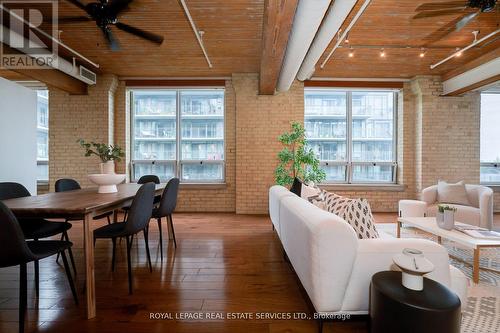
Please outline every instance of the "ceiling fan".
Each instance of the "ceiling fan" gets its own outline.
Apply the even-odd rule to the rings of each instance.
[[[107,42],[112,51],[116,51],[120,49],[120,45],[118,41],[114,36],[110,26],[112,26],[129,33],[158,44],[162,43],[164,39],[162,36],[146,31],[119,21],[118,16],[122,11],[124,11],[133,0],[101,0],[85,4],[77,0],[65,0],[86,12],[87,16],[67,17],[58,18],[59,23],[73,23],[89,21],[94,21],[98,27],[102,31]]]
[[[417,7],[416,11],[419,13],[412,17],[416,19],[464,13],[463,15],[455,24],[455,31],[459,31],[472,20],[481,13],[494,11],[495,7],[500,8],[497,4],[497,0],[464,0],[460,1],[454,1],[431,3],[425,3]]]

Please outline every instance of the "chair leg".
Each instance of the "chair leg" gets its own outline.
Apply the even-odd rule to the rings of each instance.
[[[128,210],[125,210],[124,213],[124,223],[127,219],[128,215]]]
[[[112,272],[114,272],[115,268],[115,260],[116,244],[116,238],[112,238],[112,246],[113,244],[112,249]]]
[[[23,333],[24,331],[27,302],[27,267],[26,263],[20,264],[20,278],[19,301],[19,333]]]
[[[63,251],[60,251],[63,262],[67,277],[71,290],[76,305],[78,305],[78,299],[72,276],[71,273],[66,256],[63,249]]]
[[[77,278],[77,273],[76,266],[74,258],[71,247],[69,247],[68,250],[68,252],[71,263],[72,266],[75,279]],[[70,241],[68,236],[67,232],[64,232],[63,235],[68,242]]]
[[[112,223],[111,222],[110,215],[105,216],[107,217],[107,221],[108,225]]]
[[[143,230],[145,242],[146,250],[147,257],[149,266],[150,272],[152,272],[152,268],[150,252],[149,248],[148,233],[148,226],[145,226],[147,227]]]
[[[132,276],[131,257],[131,250],[133,238],[133,234],[132,236],[126,236],[127,250],[127,258],[128,274],[129,290],[129,294],[131,294],[133,293],[132,282]]]
[[[162,232],[162,225],[161,218],[157,218],[158,227],[159,231],[159,239],[160,251],[161,261],[163,261],[163,249]]]
[[[59,260],[60,254],[58,253],[56,257],[56,263],[59,264]],[[64,239],[64,233],[62,233],[61,236],[60,241],[63,241]],[[66,220],[65,220],[66,222],[68,221]]]
[[[40,261],[36,260],[34,262],[34,266],[35,278],[34,276],[35,282],[35,287],[36,297],[38,300],[39,296],[39,262]]]
[[[174,243],[174,247],[177,248],[175,233],[173,223],[172,215],[168,215],[167,217],[167,221],[169,226],[169,233],[170,233]]]

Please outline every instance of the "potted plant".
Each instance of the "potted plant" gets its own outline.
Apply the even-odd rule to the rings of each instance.
[[[275,171],[275,179],[277,184],[284,186],[291,186],[295,177],[302,179],[306,183],[320,183],[326,179],[326,172],[320,168],[320,162],[313,150],[306,146],[305,135],[305,128],[298,122],[291,123],[291,131],[284,133],[277,138],[285,147],[278,153],[279,163]]]
[[[85,156],[88,157],[92,155],[95,155],[99,157],[101,161],[100,166],[101,174],[115,174],[115,168],[114,161],[121,161],[121,158],[125,156],[124,152],[119,146],[115,145],[109,145],[104,143],[88,142],[82,139],[76,140],[85,151]]]
[[[436,221],[439,227],[444,229],[447,230],[452,230],[454,227],[454,215],[457,210],[456,208],[446,205],[438,205],[438,211],[436,217]]]

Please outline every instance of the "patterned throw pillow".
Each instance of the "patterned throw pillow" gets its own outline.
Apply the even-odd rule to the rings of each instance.
[[[322,191],[323,198],[326,210],[340,217],[350,224],[360,239],[379,238],[379,236],[375,226],[370,206],[366,199],[354,199],[343,197],[333,193]]]

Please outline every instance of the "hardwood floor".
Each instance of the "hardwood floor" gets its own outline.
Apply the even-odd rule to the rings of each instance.
[[[164,250],[166,255],[162,265],[160,261],[156,223],[150,223],[150,245],[153,263],[153,272],[149,273],[142,234],[134,242],[132,256],[134,279],[134,295],[128,296],[125,241],[118,242],[116,272],[111,272],[111,241],[98,239],[95,252],[96,275],[97,317],[92,320],[85,319],[83,284],[84,286],[82,223],[74,222],[69,234],[74,244],[74,251],[78,269],[79,307],[74,305],[71,294],[62,266],[55,263],[54,256],[40,262],[40,298],[37,302],[34,296],[33,267],[29,267],[27,332],[163,332],[167,330],[182,332],[315,332],[317,328],[315,321],[303,320],[238,319],[228,320],[184,320],[150,319],[151,314],[197,312],[212,314],[234,312],[251,312],[255,318],[257,313],[310,312],[308,304],[293,272],[288,264],[284,262],[280,243],[273,231],[268,217],[216,213],[188,214],[174,214],[174,221],[178,245],[177,249],[165,241]],[[18,298],[18,267],[0,269],[0,333],[17,332]],[[325,332],[366,332],[366,324],[361,322],[325,324]],[[397,214],[375,214],[376,222],[394,222]],[[96,226],[104,224],[105,220],[96,222]]]

